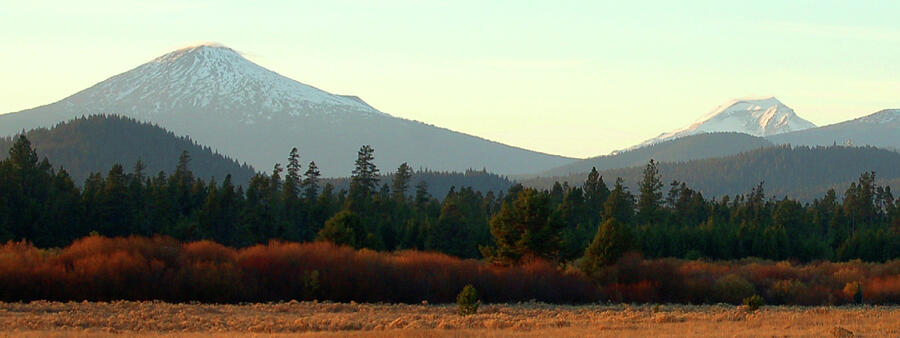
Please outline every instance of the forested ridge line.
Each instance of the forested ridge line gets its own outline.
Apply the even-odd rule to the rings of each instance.
[[[539,190],[515,185],[505,191],[483,193],[468,187],[451,188],[441,201],[429,194],[425,181],[413,182],[413,170],[405,163],[392,173],[390,183],[382,182],[381,170],[374,165],[374,149],[364,145],[358,153],[348,189],[336,190],[330,183],[323,186],[314,162],[301,166],[297,148],[289,154],[286,167],[276,163],[271,173],[255,173],[246,188],[234,185],[229,175],[220,182],[195,177],[190,169],[190,154],[183,152],[172,174],[145,175],[140,161],[129,171],[117,163],[104,175],[93,173],[81,188],[75,185],[64,169],[53,167],[46,159],[40,160],[26,136],[20,135],[0,167],[0,240],[27,240],[40,247],[62,247],[90,233],[113,237],[166,235],[183,241],[212,240],[233,247],[246,247],[276,239],[300,242],[327,240],[337,244],[380,251],[413,250],[435,251],[463,258],[476,258],[509,265],[531,256],[587,269],[615,261],[623,252],[636,251],[647,257],[704,258],[722,260],[746,258],[843,261],[855,259],[877,262],[900,258],[900,201],[894,198],[889,186],[877,186],[874,172],[864,172],[839,198],[834,189],[810,203],[767,197],[761,182],[748,194],[709,199],[682,182],[664,183],[657,162],[651,161],[644,169],[637,192],[632,193],[618,178],[610,188],[595,169],[579,187],[556,183],[551,189]]]

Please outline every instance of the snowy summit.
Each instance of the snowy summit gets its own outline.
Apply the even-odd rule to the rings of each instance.
[[[885,109],[867,116],[862,117],[855,120],[862,123],[879,124],[900,124],[900,109]]]
[[[215,44],[204,44],[180,49],[166,54],[125,73],[113,77],[69,98],[78,106],[89,102],[101,111],[114,107],[116,113],[131,115],[154,115],[168,111],[189,112],[199,108],[209,108],[221,114],[220,118],[230,118],[246,124],[252,124],[260,120],[271,120],[275,115],[294,116],[313,111],[322,114],[352,113],[365,114],[383,114],[361,101],[329,93],[283,76],[260,66],[246,59],[233,49]],[[132,106],[140,110],[131,110]]]
[[[677,138],[696,134],[718,132],[737,132],[764,137],[788,132],[814,128],[814,124],[800,117],[791,109],[774,97],[757,99],[736,99],[724,105],[720,106],[700,119],[688,126],[671,132],[665,133],[644,142],[632,148],[634,149]]]
[[[406,161],[409,166],[445,171],[461,171],[471,168],[485,168],[503,174],[522,174],[546,170],[567,163],[572,159],[531,151],[389,115],[374,108],[357,96],[333,94],[283,76],[254,63],[226,46],[205,44],[176,50],[108,79],[57,102],[18,112],[0,115],[0,136],[14,135],[24,129],[48,127],[79,116],[98,114],[116,114],[155,124],[181,136],[185,136],[216,151],[252,165],[258,170],[273,168],[274,163],[282,163],[292,148],[297,147],[306,161],[315,161],[322,175],[336,177],[349,175],[355,166],[353,160],[362,144],[377,148],[376,163],[381,168],[395,168]]]

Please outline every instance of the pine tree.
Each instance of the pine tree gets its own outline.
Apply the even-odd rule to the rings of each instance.
[[[615,263],[623,254],[633,247],[634,238],[629,226],[623,224],[614,218],[609,218],[602,223],[590,245],[586,248],[583,259],[579,263],[580,269],[590,276],[601,267],[607,265]]]
[[[379,180],[377,176],[379,171],[374,163],[374,150],[370,145],[365,145],[360,148],[351,179],[351,194],[356,198],[363,197],[367,197],[374,192]]]
[[[412,171],[408,164],[405,162],[399,166],[397,171],[394,175],[392,185],[393,197],[395,201],[406,201],[406,193],[408,189],[409,185],[409,181],[412,175]]]
[[[599,224],[600,216],[603,212],[603,206],[607,199],[610,193],[608,188],[596,168],[594,167],[589,174],[583,186],[585,204],[589,215],[592,215],[590,221],[595,224]]]
[[[320,175],[318,168],[315,162],[310,162],[307,170],[304,175],[304,180],[302,181],[302,185],[303,195],[307,202],[308,203],[312,203],[317,199],[318,191],[318,182]]]
[[[359,216],[355,213],[344,209],[325,222],[324,226],[318,233],[318,239],[332,242],[337,245],[344,245],[351,246],[355,248],[361,248],[364,244],[366,235]]]
[[[301,179],[300,173],[301,167],[299,159],[298,149],[295,146],[291,151],[289,156],[286,175],[283,189],[284,195],[286,201],[297,198],[298,198],[300,193]]]
[[[559,231],[565,226],[558,214],[551,209],[549,195],[529,188],[521,191],[512,203],[505,202],[498,213],[490,219],[490,230],[497,248],[482,247],[482,254],[494,261],[507,264],[516,263],[522,258],[530,256],[554,259],[558,257],[560,246]]]
[[[623,224],[631,224],[632,219],[634,212],[634,204],[633,197],[626,189],[623,185],[623,181],[621,178],[617,178],[614,188],[607,199],[604,205],[604,220],[614,219]]]
[[[661,220],[661,216],[662,190],[663,185],[658,167],[658,163],[651,159],[645,168],[643,173],[643,177],[640,183],[639,192],[639,196],[637,204],[637,223],[642,225],[647,224],[653,224],[657,223]]]

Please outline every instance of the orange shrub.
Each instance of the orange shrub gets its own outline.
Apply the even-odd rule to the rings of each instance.
[[[80,239],[63,249],[43,250],[24,242],[10,242],[0,246],[0,301],[53,300],[146,300],[226,302],[297,300],[311,299],[347,301],[419,303],[424,300],[431,302],[453,302],[458,292],[467,284],[472,284],[485,302],[511,302],[532,300],[560,303],[585,303],[600,300],[628,302],[714,303],[721,302],[737,303],[754,293],[765,297],[767,303],[812,305],[849,303],[853,297],[843,292],[848,283],[861,282],[866,304],[900,304],[900,259],[881,264],[853,261],[840,263],[818,262],[802,265],[753,259],[711,262],[674,259],[645,259],[635,254],[628,254],[615,264],[603,267],[588,280],[578,271],[561,269],[552,262],[532,258],[517,266],[502,266],[430,252],[406,251],[387,253],[336,246],[325,242],[304,243],[272,242],[241,249],[230,248],[208,241],[185,243],[166,237],[142,237],[110,238],[93,236]]]

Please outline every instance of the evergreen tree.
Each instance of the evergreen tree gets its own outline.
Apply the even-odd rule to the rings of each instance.
[[[611,192],[604,205],[604,220],[607,220],[611,218],[623,224],[631,224],[632,219],[634,212],[634,200],[632,196],[623,185],[623,181],[621,178],[617,178],[614,188]]]
[[[288,201],[299,197],[301,184],[301,175],[300,173],[301,167],[298,150],[296,147],[290,151],[287,168],[287,173],[285,177],[283,191],[285,200]],[[294,205],[294,201],[290,202],[285,202]]]
[[[507,264],[517,262],[522,258],[530,256],[554,259],[558,257],[560,246],[559,232],[564,225],[558,214],[551,209],[549,195],[532,189],[524,189],[518,194],[513,202],[505,202],[498,213],[490,221],[490,230],[497,248],[483,247],[482,254],[494,261]]]
[[[370,145],[365,145],[360,148],[351,179],[351,195],[358,195],[363,197],[367,197],[374,192],[379,180],[377,176],[378,170],[374,163],[374,150]]]
[[[311,203],[317,199],[318,191],[318,184],[320,173],[317,166],[314,162],[310,162],[307,170],[304,174],[304,179],[302,185],[303,195],[307,203]]]
[[[583,186],[585,203],[588,211],[593,216],[590,221],[595,224],[599,222],[600,218],[599,216],[603,213],[603,207],[610,193],[608,188],[596,168],[592,168]]]
[[[322,229],[318,232],[318,239],[332,242],[337,245],[344,245],[351,246],[355,248],[359,248],[363,247],[366,237],[365,231],[361,223],[361,219],[355,212],[344,210],[335,215],[327,221]]]
[[[586,274],[591,275],[601,267],[607,265],[615,263],[623,254],[632,248],[634,239],[629,226],[621,223],[614,218],[609,218],[600,226],[592,242],[585,251],[583,259],[579,262],[579,266]]]
[[[398,167],[397,171],[394,175],[392,184],[392,188],[394,200],[399,201],[406,201],[406,194],[409,187],[409,182],[412,176],[412,170],[406,162],[404,162]]]
[[[643,177],[640,183],[639,192],[639,196],[637,204],[637,212],[636,216],[638,224],[656,224],[660,222],[661,218],[662,189],[663,185],[657,163],[651,159],[645,168]]]

